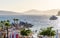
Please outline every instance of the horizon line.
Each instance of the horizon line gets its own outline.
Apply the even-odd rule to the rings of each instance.
[[[21,13],[19,12],[24,12],[32,10],[43,11],[55,10],[60,10],[60,9],[54,9],[42,10],[35,9],[31,9],[24,11],[19,11],[7,10],[2,9],[2,10],[0,8],[0,11],[4,11],[16,12]]]

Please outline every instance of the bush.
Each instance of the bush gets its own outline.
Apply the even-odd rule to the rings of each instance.
[[[20,31],[20,34],[23,36],[29,36],[29,35],[31,32],[31,30],[26,30],[24,29]]]
[[[42,31],[38,33],[41,35],[46,36],[54,36],[55,35],[55,31],[51,29],[53,28],[51,27],[46,28],[48,29],[42,29]]]

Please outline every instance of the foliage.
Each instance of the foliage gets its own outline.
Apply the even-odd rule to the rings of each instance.
[[[26,22],[24,25],[24,27],[29,28],[33,26],[32,24]]]
[[[8,20],[3,20],[5,21],[0,21],[0,27],[2,27],[2,30],[6,25],[10,26],[10,21]]]
[[[55,35],[55,31],[51,29],[53,28],[51,27],[47,27],[47,29],[42,29],[42,31],[38,33],[41,35],[46,36],[54,36]]]
[[[10,22],[8,19],[7,22]]]
[[[12,20],[17,21],[20,19],[15,18]]]
[[[2,23],[6,26],[7,34],[7,38],[8,38],[8,28],[10,25],[10,21],[9,20],[5,20],[0,22]]]
[[[20,31],[22,32],[20,32],[22,36],[29,36],[29,35],[32,31],[28,29],[29,30],[24,29],[22,30]]]
[[[9,27],[11,25],[9,24],[11,23],[7,22],[6,21],[5,26]]]

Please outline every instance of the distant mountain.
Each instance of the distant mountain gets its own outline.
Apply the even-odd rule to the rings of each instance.
[[[60,10],[58,9],[54,9],[45,11],[41,11],[33,9],[31,10],[19,13],[18,12],[6,11],[0,11],[0,15],[60,15]]]
[[[9,11],[0,11],[0,15],[20,15],[20,13]]]
[[[32,9],[33,10],[30,10],[23,13],[26,15],[57,15],[58,13],[58,11],[60,11],[59,9],[55,9],[44,11],[40,11]]]
[[[57,16],[60,16],[60,12],[59,10]]]

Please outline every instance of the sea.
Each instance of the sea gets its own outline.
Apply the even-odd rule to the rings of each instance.
[[[52,29],[57,30],[57,29],[60,30],[60,16],[55,16],[58,18],[55,20],[50,20],[50,17],[52,16],[39,15],[41,16],[35,15],[0,15],[0,21],[3,20],[10,20],[10,23],[12,23],[14,18],[15,18],[19,19],[19,23],[21,21],[30,23],[34,26],[30,28],[33,32],[34,31],[36,30],[41,31],[39,30],[43,28],[52,27],[50,26],[55,27]]]

